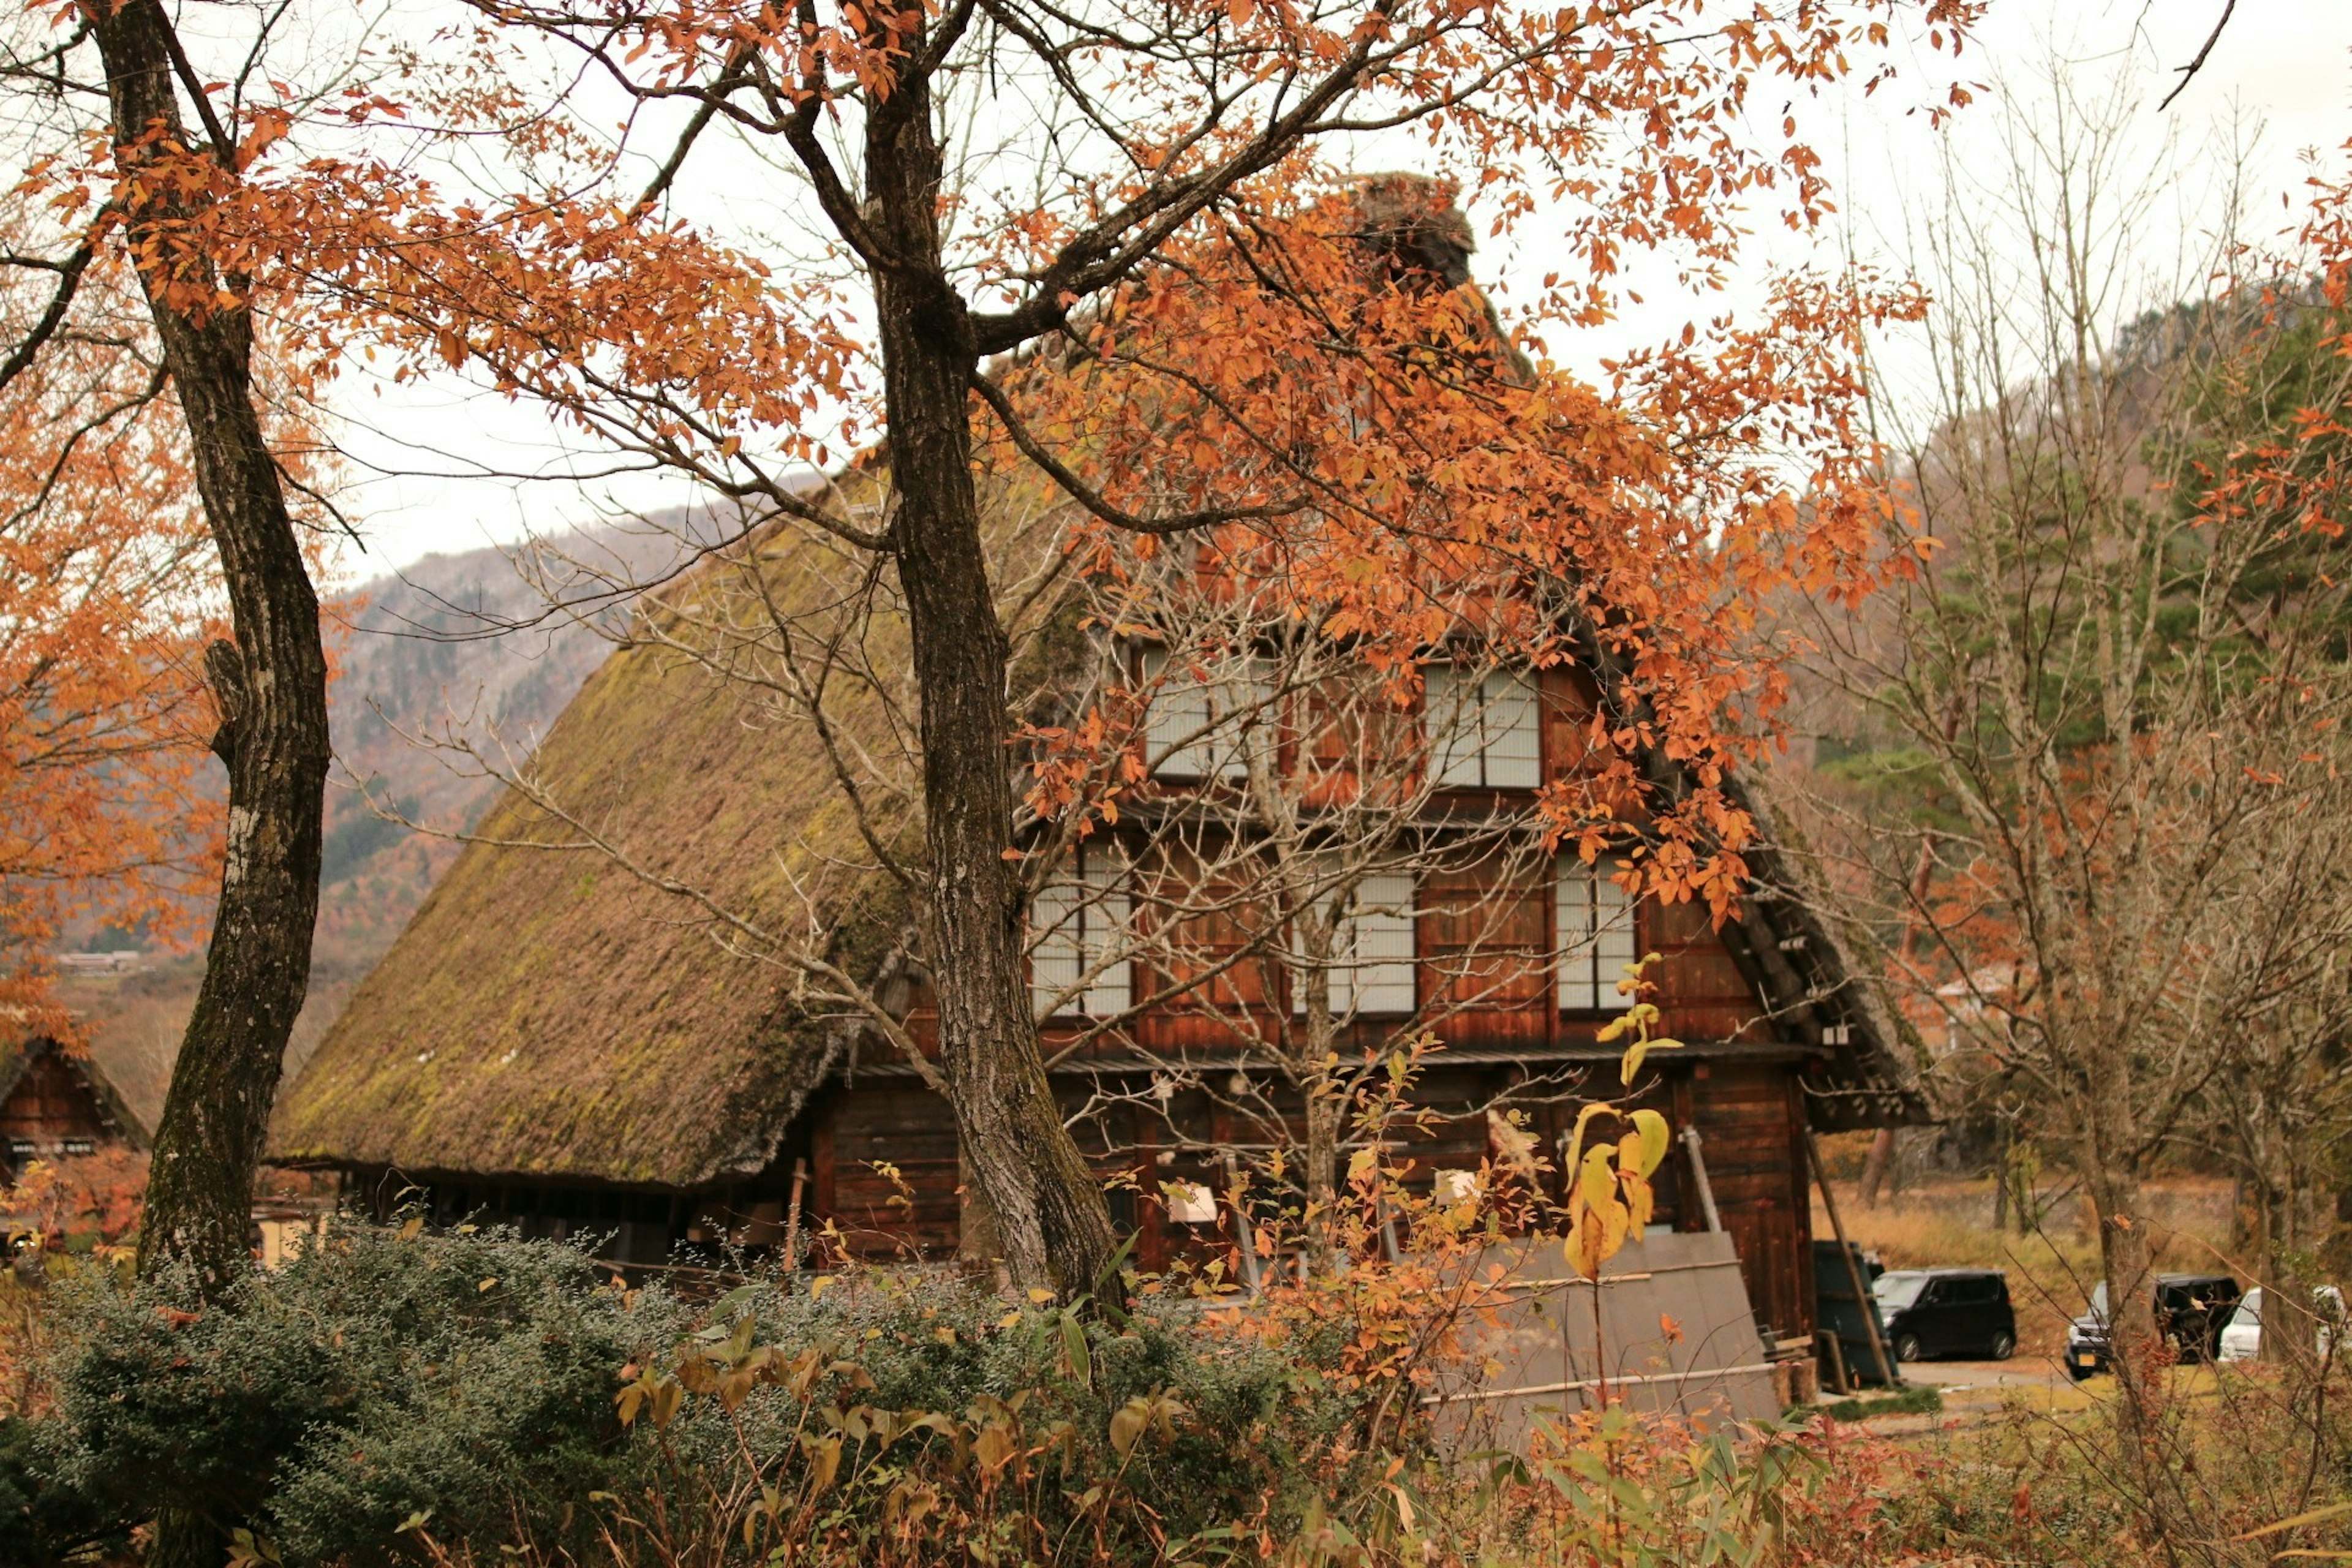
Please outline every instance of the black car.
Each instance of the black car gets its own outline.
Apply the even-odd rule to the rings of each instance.
[[[1976,1357],[2008,1360],[2017,1346],[2016,1323],[2004,1273],[1984,1268],[1895,1269],[1880,1275],[1872,1286],[1883,1318],[1888,1344],[1898,1363],[1910,1363],[1935,1357]]]
[[[2233,1315],[2242,1289],[2233,1278],[2221,1274],[2168,1273],[2156,1276],[2151,1287],[2156,1331],[2182,1363],[2216,1360],[2222,1331]],[[2076,1382],[2110,1369],[2109,1318],[2106,1285],[2103,1282],[2095,1287],[2088,1310],[2071,1324],[2065,1358],[2069,1373]]]

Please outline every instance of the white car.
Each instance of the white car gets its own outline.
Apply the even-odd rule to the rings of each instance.
[[[2218,1359],[2226,1362],[2258,1360],[2260,1353],[2263,1289],[2258,1286],[2246,1292],[2220,1338]],[[2315,1321],[2315,1342],[2318,1353],[2325,1357],[2329,1352],[2338,1327],[2345,1321],[2346,1304],[2342,1290],[2329,1284],[2314,1288],[2313,1315]]]

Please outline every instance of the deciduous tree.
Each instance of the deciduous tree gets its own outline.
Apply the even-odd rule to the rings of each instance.
[[[1951,172],[1933,220],[1932,413],[1903,455],[1905,542],[1930,563],[1854,616],[1834,608],[1818,619],[1819,677],[1851,703],[1836,772],[1871,786],[1860,795],[1815,794],[1816,836],[1850,870],[1849,890],[1885,931],[1898,979],[1952,1037],[2021,1092],[2092,1202],[2125,1376],[2152,1332],[2149,1283],[2157,1237],[2140,1185],[2160,1155],[2210,1151],[2216,1112],[2244,1111],[2273,1139],[2276,1117],[2248,1101],[2274,1092],[2339,1025],[2333,955],[2345,940],[2341,729],[2352,699],[2343,652],[2343,579],[2320,565],[2327,534],[2288,509],[2227,503],[2273,397],[2258,309],[2234,289],[2229,192],[2204,214],[2211,227],[2175,270],[2149,262],[2182,228],[2158,182],[2126,179],[2116,166],[2128,100],[2081,95],[2061,81],[2012,113],[2006,169]]]
[[[1601,665],[1612,718],[1593,729],[1625,788],[1653,793],[1627,756],[1649,742],[1681,765],[1635,852],[1654,887],[1727,905],[1738,886],[1744,817],[1718,786],[1780,695],[1749,633],[1757,598],[1789,580],[1859,591],[1879,516],[1855,355],[1861,323],[1916,302],[1867,279],[1784,278],[1757,313],[1701,322],[1616,364],[1606,393],[1554,373],[1504,374],[1495,344],[1605,321],[1628,251],[1664,252],[1700,285],[1719,279],[1759,210],[1803,229],[1829,211],[1828,192],[1792,119],[1759,121],[1758,95],[1827,89],[1912,24],[1950,47],[1976,13],[1972,0],[1805,1],[1780,15],[1673,0],[1571,12],[1461,5],[1047,5],[980,0],[900,10],[803,5],[485,5],[476,47],[418,63],[419,81],[336,103],[360,154],[248,166],[206,235],[214,265],[313,294],[310,346],[329,356],[365,331],[412,371],[457,370],[545,405],[615,449],[875,563],[903,598],[919,703],[921,848],[908,862],[966,1166],[1016,1279],[1072,1293],[1089,1287],[1111,1253],[1105,1209],[1048,1094],[1028,1000],[1008,692],[1010,639],[983,541],[982,484],[1016,471],[1044,477],[1084,519],[1073,538],[1207,536],[1285,588],[1295,616],[1410,659],[1445,633],[1465,595],[1495,601],[1528,574],[1562,584],[1582,624],[1532,632],[1528,652]],[[1381,254],[1444,226],[1442,196],[1372,219],[1349,165],[1406,153],[1476,195],[1498,231],[1540,234],[1562,266],[1508,323],[1454,277],[1433,288]],[[463,189],[430,181],[415,143],[443,125],[478,154],[495,129],[509,161]],[[866,511],[806,481],[872,442],[888,486]],[[1553,826],[1606,836],[1609,825],[1560,800]],[[579,68],[541,90],[548,52]],[[616,158],[607,106],[631,124]]]
[[[198,77],[174,18],[154,0],[46,8],[26,20],[55,23],[46,37],[19,25],[4,68],[31,164],[24,194],[41,198],[59,242],[55,304],[14,347],[24,364],[70,365],[76,334],[66,330],[83,275],[99,268],[136,291],[145,316],[118,330],[151,370],[176,428],[159,441],[199,500],[219,587],[204,607],[226,616],[229,636],[206,644],[201,660],[211,700],[209,742],[228,773],[225,845],[205,972],[155,1133],[140,1257],[145,1269],[184,1265],[199,1293],[209,1293],[245,1267],[252,1184],[289,1032],[305,995],[317,900],[322,794],[329,757],[324,650],[303,535],[288,495],[302,491],[300,440],[286,410],[267,407],[256,331],[265,284],[223,236],[253,210],[253,165],[291,118],[266,68],[285,11],[257,16],[229,81]],[[168,1521],[159,1561],[214,1552],[204,1532]],[[33,450],[65,454],[70,424]],[[167,518],[189,515],[184,492]]]
[[[198,652],[207,630],[215,575],[201,515],[188,498],[186,441],[171,416],[117,258],[65,245],[44,249],[45,228],[20,200],[10,211],[5,342],[17,347],[0,376],[0,1006],[17,1033],[72,1033],[47,984],[50,951],[67,931],[107,923],[166,938],[185,922],[186,899],[218,822],[195,786],[204,715]]]

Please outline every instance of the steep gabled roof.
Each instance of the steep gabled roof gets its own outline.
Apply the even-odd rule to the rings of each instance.
[[[721,672],[730,642],[760,636],[765,604],[786,615],[839,613],[856,625],[851,648],[869,684],[841,677],[824,706],[843,746],[887,755],[905,743],[912,711],[904,615],[866,561],[801,532],[773,529],[731,554],[707,562],[665,591],[647,627],[698,647],[699,658],[649,635],[615,648],[529,758],[527,776],[564,821],[512,789],[482,823],[281,1098],[272,1131],[270,1159],[690,1187],[759,1170],[772,1161],[786,1123],[861,1033],[856,1020],[795,1003],[792,972],[748,953],[761,942],[719,914],[772,935],[803,931],[812,901],[844,972],[871,978],[908,929],[904,897],[871,853],[803,712]],[[1059,542],[1059,521],[1003,498],[993,510],[998,582],[1020,583]],[[878,790],[867,808],[886,841],[915,832],[912,807]],[[864,507],[878,505],[877,477],[850,475]]]
[[[142,1152],[148,1147],[152,1131],[142,1121],[100,1067],[88,1054],[67,1051],[47,1035],[0,1046],[0,1102],[5,1102],[37,1062],[46,1057],[58,1061],[91,1095],[109,1131],[131,1147]]]
[[[1749,891],[1723,933],[1734,954],[1777,1016],[1802,1021],[1829,1053],[1829,1072],[1805,1083],[1811,1122],[1825,1131],[1926,1123],[1935,1119],[1920,1083],[1919,1066],[1926,1058],[1925,1044],[1887,998],[1881,952],[1875,940],[1859,923],[1839,917],[1822,889],[1814,860],[1763,791],[1734,782],[1730,792],[1754,819],[1759,842],[1743,851],[1751,872]]]

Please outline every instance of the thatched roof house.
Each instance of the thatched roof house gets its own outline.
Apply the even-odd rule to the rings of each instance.
[[[566,710],[281,1099],[272,1158],[341,1169],[379,1205],[422,1188],[436,1214],[510,1219],[534,1234],[609,1233],[617,1257],[653,1263],[683,1241],[776,1242],[793,1204],[866,1249],[934,1251],[955,1243],[959,1184],[952,1118],[908,1065],[878,1044],[874,1019],[820,996],[822,977],[783,956],[818,932],[819,961],[861,984],[881,983],[889,1011],[919,1037],[928,1003],[919,973],[902,969],[910,912],[877,848],[913,837],[912,715],[905,628],[885,574],[812,532],[782,528],[676,583]],[[1705,1138],[1707,1187],[1739,1246],[1756,1305],[1788,1333],[1809,1333],[1812,1311],[1804,1128],[1883,1124],[1923,1114],[1903,1046],[1842,934],[1775,886],[1720,932],[1691,906],[1627,908],[1622,942],[1665,955],[1661,1006],[1687,1048],[1656,1070],[1656,1100]],[[1587,989],[1451,1015],[1436,1028],[1446,1048],[1422,1087],[1426,1102],[1451,1109],[1423,1152],[1431,1168],[1476,1167],[1488,1146],[1487,1106],[1549,1065],[1613,1059],[1597,1037],[1612,1012]],[[1055,579],[1065,570],[1055,507],[1024,493],[994,498],[996,587],[1013,612],[1016,661],[1044,689],[1078,625]],[[1111,1098],[1087,1132],[1106,1170],[1151,1166],[1189,1179],[1231,1128],[1207,1102],[1175,1144]],[[1138,1100],[1150,1089],[1148,1058],[1078,1053],[1056,1068],[1075,1100],[1112,1079]],[[1565,756],[1577,679],[1564,669],[1529,679],[1548,755]],[[1122,1196],[1146,1264],[1170,1257],[1188,1220]],[[1147,1047],[1200,1035],[1200,1016],[1171,1007],[1129,1026]],[[1690,1228],[1704,1223],[1693,1183],[1668,1176],[1660,1218]],[[839,681],[822,731],[806,716],[809,654]],[[1564,1129],[1575,1106],[1556,1093],[1528,1107],[1538,1131]],[[827,758],[847,752],[872,783],[853,805]],[[1433,264],[1450,282],[1468,243],[1451,236]],[[1766,881],[1789,884],[1796,873],[1766,855]]]

